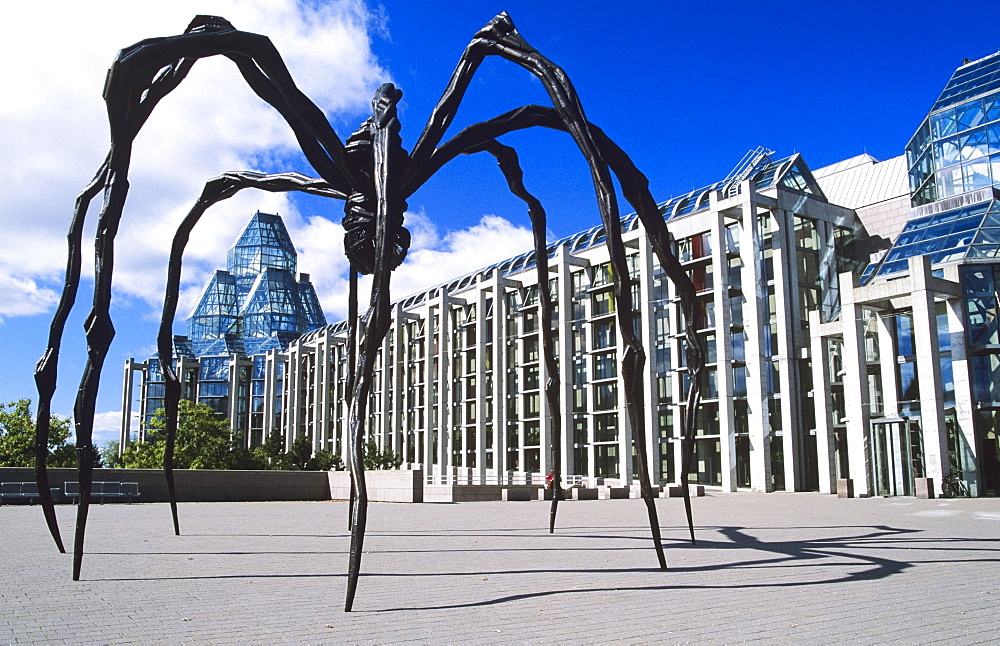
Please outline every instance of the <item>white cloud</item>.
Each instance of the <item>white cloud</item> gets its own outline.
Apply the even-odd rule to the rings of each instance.
[[[533,240],[531,230],[494,215],[484,215],[476,225],[466,229],[448,232],[439,238],[433,223],[423,214],[407,213],[405,222],[413,235],[414,243],[404,263],[393,274],[391,286],[393,298],[401,298],[525,252],[532,248]]]
[[[118,441],[120,437],[122,418],[122,413],[120,410],[95,413],[93,428],[93,444],[96,446],[102,446],[111,440]],[[133,413],[133,418],[137,417],[137,413]]]
[[[411,234],[411,247],[403,264],[393,272],[391,280],[391,297],[396,300],[532,249],[533,240],[531,231],[494,215],[484,215],[479,223],[467,229],[440,233],[431,218],[421,211],[405,213],[405,225]],[[285,219],[290,235],[298,250],[300,271],[309,273],[330,323],[347,318],[349,288],[347,277],[349,266],[343,250],[343,230],[340,225],[319,217]],[[368,300],[371,282],[370,276],[359,279],[359,303],[363,310]]]
[[[34,280],[17,278],[0,274],[0,303],[3,303],[3,314],[10,316],[29,316],[45,312],[57,302],[58,296],[54,290],[39,287]],[[1,323],[4,318],[0,318]]]
[[[325,110],[343,137],[367,113],[374,88],[390,78],[371,52],[371,34],[384,28],[360,0],[342,0],[302,9],[292,1],[177,0],[152,6],[132,2],[68,3],[46,17],[46,29],[35,30],[36,8],[22,3],[8,6],[4,23],[12,27],[0,42],[0,56],[19,64],[0,67],[0,86],[5,88],[0,117],[5,126],[0,151],[5,161],[4,191],[0,193],[0,225],[7,234],[0,240],[0,316],[28,316],[52,310],[62,283],[66,250],[65,237],[76,196],[89,181],[106,154],[109,142],[106,112],[101,96],[106,71],[117,50],[143,38],[180,33],[197,12],[226,16],[238,29],[269,35],[301,89]],[[177,226],[201,191],[205,181],[229,170],[274,170],[299,150],[290,132],[276,112],[253,95],[230,61],[218,57],[199,61],[184,82],[158,105],[136,140],[130,174],[129,198],[117,238],[115,260],[115,294],[145,301],[149,320],[159,319],[169,247]],[[179,318],[187,317],[211,274],[224,265],[227,250],[255,210],[282,214],[300,253],[299,269],[310,274],[331,321],[345,317],[347,310],[347,269],[337,202],[332,219],[300,213],[286,194],[245,191],[209,210],[196,227],[185,254]],[[530,249],[531,232],[495,216],[485,216],[476,227],[442,234],[427,215],[417,211],[405,217],[413,239],[407,263],[393,274],[393,298],[405,296]],[[93,240],[101,196],[91,204],[85,236],[83,276],[92,276]],[[370,280],[361,280],[361,302],[366,303]],[[279,168],[312,174],[311,168]]]
[[[0,151],[5,161],[4,190],[0,195],[0,289],[13,298],[0,298],[0,315],[20,317],[51,309],[53,290],[60,288],[65,264],[65,235],[76,196],[90,179],[107,152],[109,140],[105,109],[101,96],[105,74],[117,50],[143,38],[179,34],[197,12],[226,16],[239,29],[268,35],[282,54],[296,82],[331,118],[351,121],[367,112],[372,91],[388,77],[371,51],[369,32],[377,29],[361,0],[343,0],[303,9],[291,1],[175,0],[169,3],[65,3],[46,16],[44,29],[37,29],[37,7],[22,2],[5,7],[6,36],[0,40],[0,56],[11,63],[0,68],[0,86],[5,88],[0,117],[5,126]],[[228,170],[259,169],[298,150],[292,135],[276,113],[251,92],[231,62],[220,57],[199,61],[180,87],[160,103],[135,142],[129,199],[116,244],[115,289],[159,307],[169,246],[176,226],[199,194],[205,181]],[[287,196],[248,191],[210,210],[198,228],[185,259],[185,284],[199,289],[255,209],[294,214]],[[91,205],[86,238],[92,238],[101,197]],[[92,251],[85,249],[85,275],[92,275]]]

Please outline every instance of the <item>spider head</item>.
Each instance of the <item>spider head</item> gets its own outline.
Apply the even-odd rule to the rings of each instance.
[[[226,19],[220,16],[206,15],[196,15],[189,24],[184,33],[217,32],[235,30],[235,27]]]
[[[402,96],[402,91],[398,89],[391,83],[385,83],[379,87],[372,101],[373,116],[375,121],[379,127],[383,126],[391,119],[396,117],[396,107]]]

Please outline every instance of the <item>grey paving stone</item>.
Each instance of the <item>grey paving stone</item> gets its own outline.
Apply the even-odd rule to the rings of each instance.
[[[166,504],[103,505],[92,507],[81,582],[70,581],[72,557],[55,551],[38,507],[0,506],[0,643],[263,643],[479,642],[484,643],[769,643],[993,642],[1000,626],[1000,500],[841,499],[815,494],[726,494],[695,499],[698,544],[689,544],[680,500],[657,500],[670,570],[658,571],[640,500],[569,501],[561,506],[556,534],[547,532],[548,506],[543,503],[377,504],[370,506],[370,524],[354,613],[342,612],[349,542],[345,503],[205,503],[180,505],[182,536],[173,536]],[[57,508],[65,540],[72,540],[75,507]]]

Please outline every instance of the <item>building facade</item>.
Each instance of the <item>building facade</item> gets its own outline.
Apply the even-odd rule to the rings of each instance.
[[[707,351],[707,386],[699,416],[692,480],[721,491],[853,491],[858,495],[912,495],[928,483],[940,492],[943,477],[957,473],[974,495],[996,495],[1000,486],[1000,395],[1000,204],[1000,53],[959,67],[900,157],[880,162],[865,154],[812,172],[800,154],[777,160],[764,148],[749,152],[726,179],[661,204],[677,256],[692,276],[699,298],[697,328]],[[490,483],[515,474],[543,474],[552,469],[552,435],[561,436],[560,470],[577,480],[631,483],[636,467],[619,370],[620,346],[604,230],[598,226],[548,245],[549,285],[538,285],[532,251],[398,301],[378,361],[365,432],[434,479]],[[347,457],[347,323],[315,326],[294,338],[272,336],[273,347],[246,345],[231,365],[245,365],[247,379],[228,382],[229,410],[247,429],[251,445],[274,431]],[[680,473],[680,436],[688,378],[684,358],[682,314],[675,291],[656,261],[634,214],[621,220],[633,283],[634,325],[646,347],[646,439],[653,482],[676,483]],[[543,402],[542,384],[552,376],[561,383],[562,423],[555,428]],[[555,332],[559,375],[547,375],[540,353],[543,324]],[[537,290],[548,289],[557,305],[552,321],[540,320]],[[155,370],[148,361],[143,384],[143,411],[155,403]],[[215,331],[190,347],[202,366],[205,360],[197,349],[232,342]],[[209,306],[210,330],[220,330],[228,324]],[[182,337],[176,360],[189,361]]]

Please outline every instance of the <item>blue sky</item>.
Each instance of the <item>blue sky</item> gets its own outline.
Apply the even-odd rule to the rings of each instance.
[[[302,88],[325,110],[343,139],[365,118],[368,99],[381,81],[392,81],[405,92],[400,111],[405,147],[413,145],[471,35],[500,10],[507,10],[525,39],[569,73],[589,117],[623,147],[650,179],[653,196],[661,200],[722,179],[748,149],[763,145],[783,156],[800,151],[813,169],[865,152],[883,160],[898,155],[952,72],[966,58],[976,59],[1000,50],[1000,37],[989,26],[997,14],[995,3],[971,1],[954,9],[930,2],[699,2],[433,2],[249,2],[180,0],[137,8],[135,3],[105,2],[83,9],[69,6],[51,18],[41,34],[31,7],[10,8],[6,24],[25,26],[0,46],[5,59],[24,61],[0,71],[0,83],[11,92],[0,109],[0,151],[8,169],[0,209],[0,401],[35,396],[31,369],[43,350],[64,263],[65,235],[75,196],[93,174],[107,149],[107,128],[100,97],[104,73],[116,50],[144,37],[179,33],[193,13],[219,13],[242,29],[271,35]],[[145,358],[153,349],[169,236],[204,180],[226,170],[309,171],[279,120],[246,91],[232,67],[214,60],[198,64],[191,78],[161,105],[137,143],[133,186],[120,237],[114,315],[118,335],[107,361],[97,408],[101,441],[114,437],[115,415],[120,410],[121,364],[128,357]],[[523,204],[510,196],[491,158],[481,155],[456,160],[409,200],[408,222],[415,235],[411,259],[394,277],[398,297],[529,248],[530,238]],[[312,273],[330,321],[346,311],[339,203],[247,193],[215,212],[196,231],[198,239],[185,266],[185,296],[188,307],[211,271],[224,266],[226,249],[254,209],[282,213],[300,250],[300,270]],[[599,221],[586,166],[565,134],[533,130],[506,138],[521,153],[527,186],[546,204],[552,240],[592,226]],[[451,131],[526,103],[548,103],[542,85],[510,62],[490,59],[480,68]],[[86,356],[81,330],[89,298],[86,281],[67,333],[55,410],[67,416]]]

